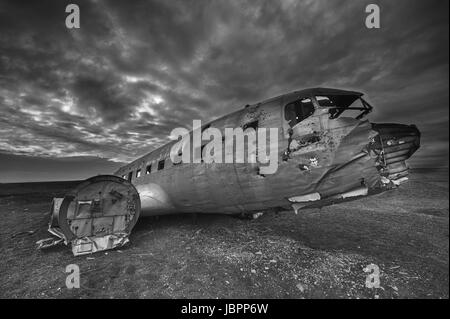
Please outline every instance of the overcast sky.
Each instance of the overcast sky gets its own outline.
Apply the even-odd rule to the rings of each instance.
[[[410,162],[413,167],[448,167],[449,141],[449,21],[447,0],[343,1],[294,0],[286,1],[210,1],[193,0],[127,1],[0,1],[0,182],[48,180],[81,179],[100,173],[110,173],[123,162],[130,161],[165,143],[173,127],[192,125],[192,119],[210,120],[240,108],[244,105],[302,88],[324,86],[363,91],[375,108],[369,119],[375,122],[395,122],[417,124],[423,135],[421,148]],[[65,6],[70,3],[78,3],[81,13],[81,28],[68,30],[65,25]],[[365,5],[375,3],[381,7],[381,29],[365,28]]]

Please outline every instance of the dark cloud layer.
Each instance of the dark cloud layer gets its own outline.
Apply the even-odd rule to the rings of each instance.
[[[364,25],[366,1],[311,1],[204,1],[198,0],[160,1],[0,1],[0,152],[9,158],[16,156],[16,170],[23,163],[35,168],[18,179],[35,180],[42,177],[42,160],[50,165],[66,157],[86,158],[85,166],[97,167],[98,159],[127,162],[164,143],[173,127],[189,125],[193,119],[209,120],[237,109],[246,104],[298,89],[314,86],[327,86],[364,91],[376,109],[370,118],[377,122],[416,123],[423,133],[423,146],[412,161],[413,166],[448,166],[449,60],[448,38],[449,34],[448,0],[423,1],[417,0],[375,1],[381,8],[381,30],[367,29]],[[65,5],[75,2],[81,7],[81,28],[70,30],[65,27]],[[74,163],[70,169],[71,177],[81,172],[80,165]],[[47,176],[62,178],[50,169]],[[3,164],[1,173],[13,169]],[[111,172],[106,164],[102,173]]]

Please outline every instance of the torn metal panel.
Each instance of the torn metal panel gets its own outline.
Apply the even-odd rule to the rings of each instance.
[[[343,199],[348,198],[360,196],[366,196],[368,193],[368,188],[364,186],[355,189],[338,195],[338,197],[343,198]]]
[[[289,198],[289,201],[292,202],[296,203],[301,202],[305,202],[316,201],[321,199],[321,197],[319,193],[315,192],[315,193],[308,194]]]
[[[307,190],[317,192],[322,198],[314,203],[296,203],[292,206],[296,214],[299,209],[310,207],[318,207],[322,204],[327,205],[341,201],[364,196],[396,187],[407,180],[408,170],[405,160],[411,156],[418,148],[420,135],[415,127],[397,124],[393,124],[378,126],[366,121],[358,121],[354,123],[352,119],[338,118],[331,125],[335,127],[343,127],[347,129],[334,131],[323,132],[322,136],[329,135],[334,136],[334,143],[324,151],[318,152],[319,156],[309,158],[309,164],[307,158],[302,157],[302,148],[290,154],[291,158],[287,162],[301,159],[300,170],[307,174],[312,187]],[[321,173],[315,180],[311,173],[322,166],[324,166]],[[312,144],[304,148],[312,149],[324,140],[320,140],[316,145]],[[329,151],[332,156],[328,158],[323,155]],[[346,125],[340,126],[339,121],[346,121]]]
[[[63,242],[65,240],[62,238],[49,237],[51,238],[47,238],[37,241],[36,243],[38,247],[36,248],[40,249],[44,249],[56,246]]]
[[[315,192],[315,193],[292,197],[288,199],[292,204],[291,206],[294,210],[295,214],[298,214],[298,210],[302,208],[308,204],[308,202],[312,202],[321,200],[321,196],[319,193]]]
[[[75,256],[94,253],[100,251],[112,249],[117,247],[121,247],[129,242],[128,233],[115,233],[101,236],[97,236],[78,238],[71,241],[72,251]]]
[[[376,164],[379,171],[383,178],[384,185],[389,186],[389,185],[398,186],[408,180],[409,169],[405,161],[420,147],[420,133],[415,125],[389,124],[372,124],[374,130],[379,133],[369,146],[369,150],[373,153],[376,158]]]
[[[297,215],[299,210],[306,206],[305,203],[295,203],[291,205],[293,209],[295,214]]]

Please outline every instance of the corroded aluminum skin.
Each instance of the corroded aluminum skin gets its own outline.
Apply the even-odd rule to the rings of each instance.
[[[355,198],[380,192],[397,187],[390,170],[395,171],[395,167],[385,162],[386,158],[392,155],[387,154],[383,145],[388,142],[384,138],[386,134],[395,135],[406,150],[395,155],[401,154],[397,166],[407,167],[405,161],[419,148],[420,134],[415,127],[398,124],[384,125],[342,116],[335,119],[329,119],[328,109],[320,107],[314,100],[316,109],[313,115],[293,127],[291,131],[289,125],[284,119],[284,105],[315,92],[310,90],[305,90],[283,95],[242,109],[213,121],[209,125],[222,130],[227,127],[243,127],[247,123],[258,120],[258,127],[279,128],[278,143],[278,154],[279,164],[277,173],[263,176],[258,174],[260,164],[249,163],[241,164],[205,164],[185,163],[174,166],[170,161],[169,154],[173,141],[119,169],[114,175],[121,176],[139,168],[144,173],[137,179],[134,174],[132,182],[138,191],[141,199],[141,215],[146,216],[179,213],[205,213],[238,214],[292,206],[290,199],[316,193],[320,194],[320,200],[316,201],[315,206],[329,205],[343,199]],[[145,174],[145,168],[150,162],[154,168],[161,159],[166,159],[165,169]],[[309,206],[297,204],[297,209]],[[403,177],[407,176],[407,170],[402,170]],[[407,145],[402,139],[412,142]],[[349,92],[361,95],[357,92]]]
[[[72,251],[75,256],[93,253],[123,246],[129,242],[129,234],[140,216],[140,201],[138,192],[132,184],[127,181],[112,175],[98,175],[81,182],[77,187],[66,194],[64,198],[54,198],[52,208],[48,231],[57,238],[40,239],[37,243],[39,248],[47,248],[58,244],[63,241],[66,245],[71,244]]]

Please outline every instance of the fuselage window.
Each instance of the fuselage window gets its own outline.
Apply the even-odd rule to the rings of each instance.
[[[139,178],[141,175],[141,169],[137,169],[136,174],[136,178]]]
[[[146,174],[150,174],[151,172],[152,165],[150,164],[146,166]]]
[[[122,175],[122,179],[126,179],[125,180],[127,179],[127,175],[125,174],[126,175]]]
[[[160,170],[164,169],[165,161],[166,160],[160,160],[158,163],[158,170]]]
[[[133,171],[132,173],[132,171],[128,173],[128,178],[127,178],[130,183],[132,180]]]
[[[248,128],[252,128],[256,131],[258,127],[258,120],[257,120],[250,122],[243,125],[243,129],[244,131]]]
[[[203,163],[204,161],[204,156],[203,152],[204,154],[204,149],[207,144],[203,144],[200,149],[201,162]]]
[[[285,108],[285,118],[288,123],[292,127],[304,120],[313,114],[315,110],[313,102],[309,97],[305,99],[299,100],[288,104]]]
[[[182,154],[182,149],[181,147],[178,151],[177,155],[180,160],[179,162],[172,162],[173,165],[178,165],[182,163],[182,158],[183,152]]]

